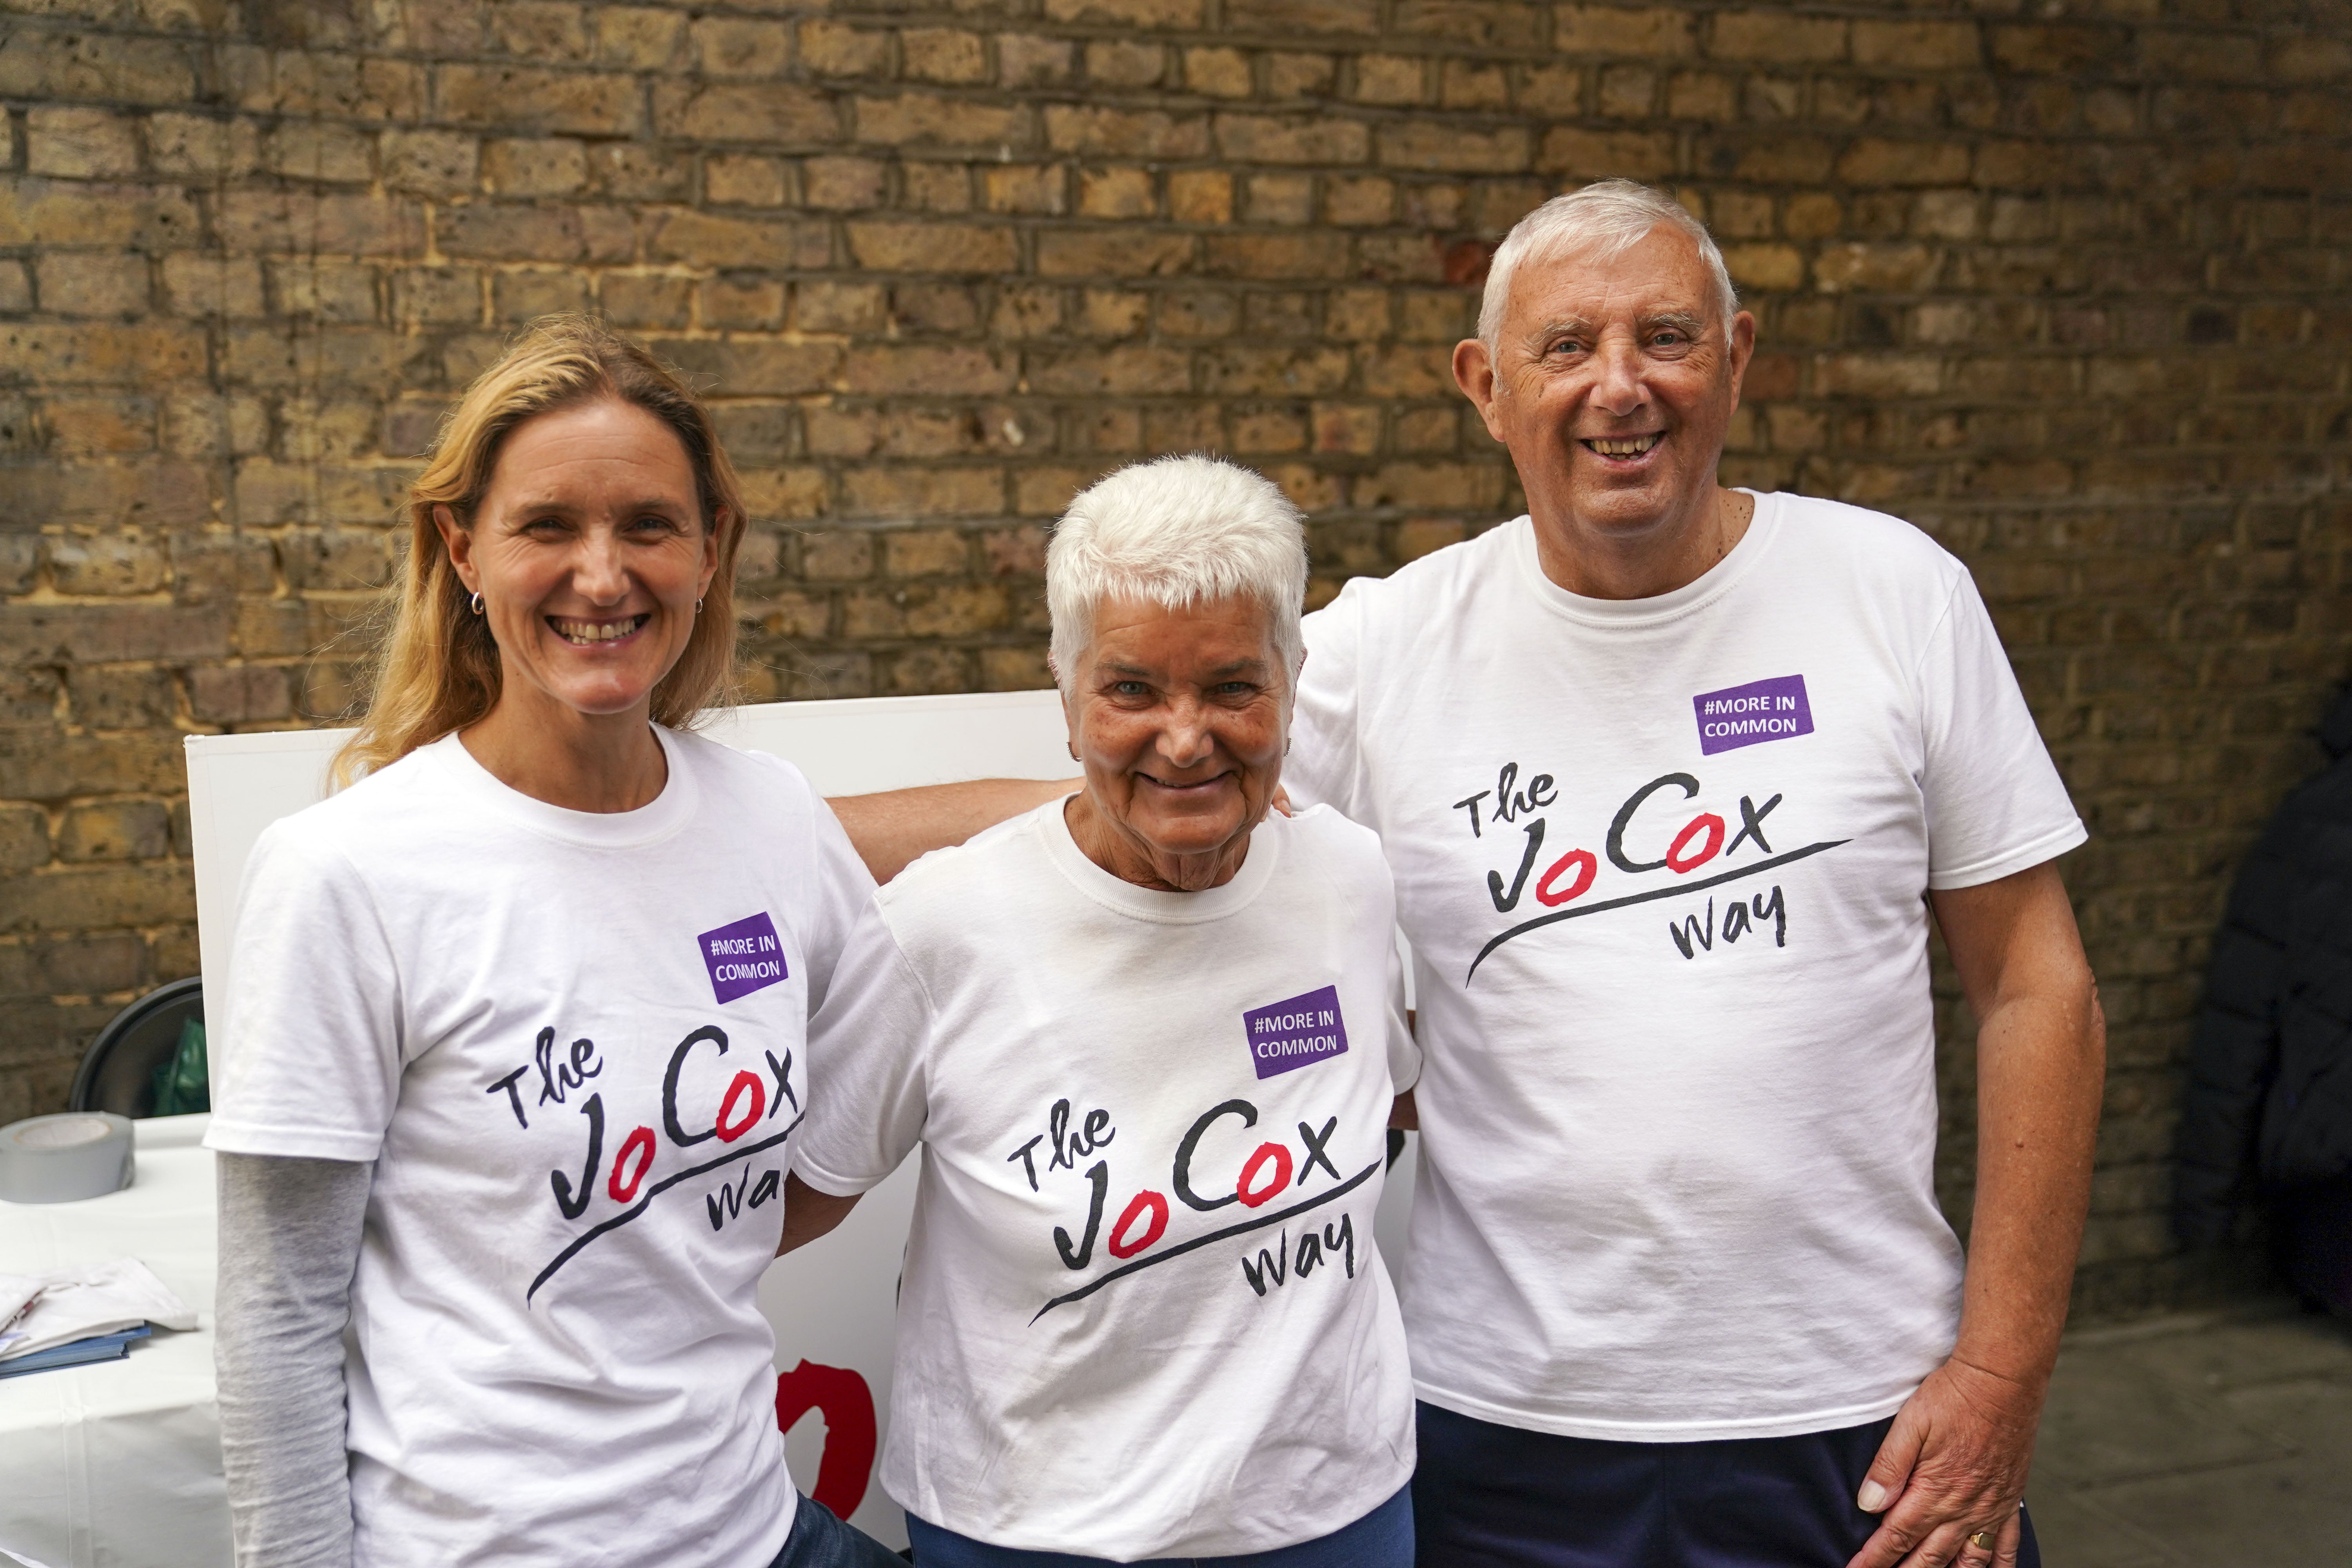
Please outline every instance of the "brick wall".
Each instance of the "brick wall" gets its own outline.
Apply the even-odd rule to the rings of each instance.
[[[696,7],[474,0],[0,0],[0,1121],[60,1106],[80,1046],[131,994],[195,967],[179,737],[331,720],[361,689],[363,619],[392,564],[394,501],[446,400],[529,318],[585,306],[646,335],[713,389],[760,519],[743,559],[756,697],[821,697],[1043,685],[1042,529],[1078,485],[1138,455],[1207,447],[1265,467],[1312,512],[1317,600],[1513,512],[1509,466],[1451,390],[1445,366],[1488,243],[1548,193],[1606,174],[1667,183],[1716,226],[1761,330],[1727,477],[1886,507],[1917,521],[1972,563],[2096,839],[2070,867],[2113,1026],[2114,1073],[2082,1308],[2112,1313],[2210,1288],[2163,1239],[2164,1158],[2199,963],[2235,854],[2314,752],[2301,734],[2352,660],[2347,576],[2352,16],[2342,0],[1619,7],[1496,0],[950,0]],[[1948,1018],[1946,1194],[1964,1217],[1972,1162],[1969,1049]]]

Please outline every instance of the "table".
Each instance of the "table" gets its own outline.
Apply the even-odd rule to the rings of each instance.
[[[200,1145],[209,1117],[200,1114],[135,1121],[137,1174],[132,1187],[101,1197],[66,1204],[26,1205],[0,1202],[0,1271],[34,1272],[128,1255],[138,1258],[199,1315],[196,1331],[159,1331],[119,1360],[0,1381],[0,1546],[57,1568],[228,1568],[232,1556],[219,1444],[213,1361],[216,1237],[212,1154]]]

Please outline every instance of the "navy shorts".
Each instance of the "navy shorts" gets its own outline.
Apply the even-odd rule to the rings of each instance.
[[[1413,1489],[1408,1487],[1352,1524],[1316,1540],[1262,1552],[1209,1558],[1154,1559],[1136,1568],[1414,1568]],[[907,1523],[918,1568],[1090,1568],[1108,1560],[990,1545],[925,1522],[910,1513]]]
[[[1564,1436],[1491,1424],[1423,1403],[1418,1406],[1419,1465],[1412,1486],[1419,1568],[1843,1568],[1877,1528],[1878,1519],[1855,1508],[1854,1496],[1893,1420],[1796,1436],[1678,1443],[1638,1443]],[[2019,1568],[2041,1568],[2030,1520],[2022,1530]]]

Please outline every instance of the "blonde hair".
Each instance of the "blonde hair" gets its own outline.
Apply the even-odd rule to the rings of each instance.
[[[332,772],[339,786],[488,716],[499,699],[501,674],[498,647],[484,617],[475,615],[436,525],[436,510],[446,506],[461,528],[471,530],[506,437],[525,422],[542,414],[610,398],[646,410],[678,437],[694,473],[704,527],[717,535],[718,565],[685,650],[652,693],[651,719],[671,728],[689,727],[706,708],[732,700],[736,630],[731,601],[735,562],[746,519],[739,479],[698,398],[642,344],[584,316],[557,316],[535,322],[496,363],[478,377],[446,419],[425,468],[408,489],[408,553],[369,705],[356,735],[338,752]]]

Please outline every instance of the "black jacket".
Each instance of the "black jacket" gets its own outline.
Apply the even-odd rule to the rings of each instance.
[[[2191,1246],[2223,1240],[2250,1173],[2267,1188],[2291,1187],[2352,1175],[2352,691],[2345,693],[2316,732],[2332,761],[2326,770],[2292,792],[2250,854],[2232,890],[2214,949],[2190,1055],[2190,1078],[2180,1131],[2175,1229]]]

